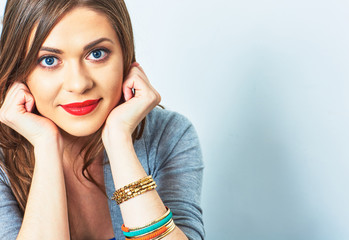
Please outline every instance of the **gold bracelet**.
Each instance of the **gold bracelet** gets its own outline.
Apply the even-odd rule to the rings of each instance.
[[[124,191],[124,190],[132,187],[137,186],[142,183],[146,183],[150,181],[148,180],[152,181],[152,176],[150,175],[148,176],[143,178],[130,184],[123,187],[115,191],[115,193],[118,193]]]
[[[155,238],[151,239],[154,240],[158,240],[162,239],[172,232],[175,228],[176,227],[173,221],[172,222],[172,223],[168,230],[159,236]]]
[[[149,232],[139,235],[138,235],[134,237],[129,237],[125,238],[128,240],[129,239],[135,239],[146,236],[155,232],[159,230],[161,228],[156,228],[158,229],[155,229]],[[166,222],[164,226],[168,229],[164,232],[165,234],[169,229],[170,228],[171,228],[174,223],[172,217],[167,223]]]
[[[167,210],[166,213],[157,219],[148,224],[145,225],[141,227],[129,228],[126,229],[129,231],[136,231],[150,226],[162,220],[169,215],[170,211],[170,209],[166,206],[165,206]],[[124,228],[124,225],[123,226]]]
[[[148,176],[143,178],[139,180],[121,188],[115,191],[111,200],[115,200],[118,205],[125,201],[126,201],[134,197],[156,188],[157,186],[151,175]]]
[[[139,184],[141,185],[134,186],[127,188],[126,188],[122,191],[115,192],[113,197],[112,200],[114,200],[119,204],[134,197],[139,195],[156,188],[157,187],[154,181],[145,185]]]

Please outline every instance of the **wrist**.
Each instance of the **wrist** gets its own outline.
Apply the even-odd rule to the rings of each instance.
[[[118,130],[111,131],[105,130],[102,135],[102,141],[106,148],[115,146],[126,145],[133,145],[132,137],[132,133],[130,133],[127,131],[118,129]]]
[[[47,155],[52,154],[59,154],[63,155],[63,149],[64,151],[63,145],[63,141],[62,137],[58,134],[56,135],[51,135],[38,139],[32,143],[34,147],[34,152],[35,154],[40,153],[42,154],[44,151]]]
[[[48,146],[52,145],[63,146],[63,139],[60,133],[58,131],[56,132],[48,132],[44,134],[31,139],[31,143],[34,147],[35,148],[43,146]]]

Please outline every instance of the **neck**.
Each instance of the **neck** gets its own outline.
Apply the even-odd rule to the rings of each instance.
[[[92,143],[95,138],[98,137],[94,134],[87,136],[79,137],[70,135],[70,134],[62,130],[61,129],[61,133],[63,140],[64,151],[63,158],[63,164],[71,169],[75,168],[76,170],[81,169],[84,163],[84,157],[87,149],[85,148],[88,144]],[[96,159],[94,160],[93,164],[103,163],[103,151],[100,151],[97,155]]]

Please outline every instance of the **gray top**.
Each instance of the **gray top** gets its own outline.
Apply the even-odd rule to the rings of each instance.
[[[201,151],[197,135],[194,128],[190,122],[180,114],[158,108],[156,108],[148,114],[144,131],[142,138],[136,141],[134,145],[137,155],[143,167],[148,175],[152,175],[157,184],[157,190],[164,204],[172,210],[175,224],[191,239],[195,240],[204,239],[205,234],[202,217],[202,210],[200,206],[200,200],[202,184],[203,164]],[[11,240],[15,239],[19,231],[22,220],[22,216],[17,203],[11,191],[7,177],[0,167],[0,239],[5,240]],[[121,231],[121,226],[123,222],[119,206],[113,201],[109,199],[108,203],[116,240],[125,239]],[[111,197],[115,189],[110,167],[107,163],[104,168],[104,176],[107,195]],[[108,161],[106,153],[104,161]]]

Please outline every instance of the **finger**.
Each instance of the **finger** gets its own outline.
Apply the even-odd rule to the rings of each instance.
[[[138,65],[137,67],[146,77],[146,75],[141,65]]]
[[[5,100],[3,106],[7,100],[7,102],[13,102],[14,99],[16,95],[15,93],[17,92],[20,86],[18,85],[21,85],[17,82],[16,82],[10,86],[7,90]]]
[[[4,103],[2,107],[1,108],[2,122],[3,122],[12,128],[16,128],[16,122],[20,121],[19,119],[21,115],[31,110],[34,104],[34,100],[32,96],[28,91],[24,91],[19,85],[15,85],[9,92],[10,96],[7,95]]]
[[[132,66],[131,71],[132,69],[136,69],[139,70],[143,75],[144,73],[144,77],[147,78],[144,70],[142,67],[138,62],[135,62],[131,64],[131,68]]]
[[[6,92],[6,96],[3,106],[5,103],[5,102],[10,103],[16,102],[17,96],[18,98],[17,93],[21,91],[28,91],[29,93],[29,90],[25,84],[17,82],[16,82],[12,84],[8,90],[7,94]]]
[[[14,82],[9,88],[7,94],[10,95],[17,91],[21,89],[24,90],[28,90],[27,86],[25,84],[18,82]]]
[[[131,65],[132,67],[129,73],[125,79],[123,86],[123,91],[126,102],[127,101],[136,95],[136,92],[146,88],[149,83],[149,82],[146,76],[138,67],[139,67],[139,63],[135,62]]]
[[[136,67],[134,67],[129,74],[125,80],[126,83],[130,81],[132,82],[132,84],[128,83],[127,85],[132,86],[136,90],[140,90],[143,88],[148,87],[146,86],[150,87],[151,85],[147,77],[141,70]]]
[[[128,75],[125,79],[123,86],[123,91],[125,100],[127,101],[134,97],[138,98],[143,96],[148,98],[151,99],[155,97],[156,95],[156,99],[160,99],[159,95],[156,91],[152,86],[149,81],[141,66],[136,62],[134,62],[130,71]]]
[[[142,78],[143,76],[138,73],[133,72],[133,73],[128,76],[123,85],[123,88],[124,94],[126,93],[125,97],[127,97],[127,100],[131,97],[135,96],[143,91],[150,88],[146,81]]]
[[[33,96],[28,92],[25,92],[25,101],[24,106],[27,112],[32,112],[34,105],[35,101]]]
[[[138,67],[140,64],[138,62],[134,62],[131,64],[131,68],[134,67]]]
[[[125,100],[126,101],[130,100],[134,95],[133,91],[134,87],[134,83],[133,83],[132,79],[127,79],[123,84],[123,92]]]

